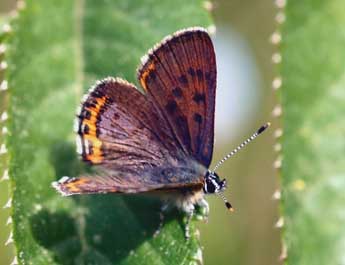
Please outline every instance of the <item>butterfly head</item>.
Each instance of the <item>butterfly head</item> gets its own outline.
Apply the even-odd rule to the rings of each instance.
[[[226,189],[227,185],[226,184],[226,179],[221,180],[215,171],[218,167],[219,167],[228,159],[234,155],[245,146],[263,132],[270,126],[270,123],[266,123],[257,130],[252,136],[248,138],[236,148],[226,155],[218,162],[213,170],[213,171],[208,170],[205,176],[203,189],[205,194],[215,194],[221,197],[223,200],[227,208],[231,211],[233,211],[233,207],[232,206],[225,197],[222,192]]]
[[[212,172],[208,170],[205,176],[204,186],[203,189],[206,194],[218,193],[224,191],[226,188],[226,181],[225,179],[221,180],[216,172]]]
[[[212,171],[208,170],[205,176],[203,189],[206,195],[207,194],[215,194],[221,197],[223,200],[228,210],[233,211],[233,208],[229,201],[227,200],[223,194],[223,192],[226,188],[227,186],[226,179],[221,180],[217,173],[216,173]]]

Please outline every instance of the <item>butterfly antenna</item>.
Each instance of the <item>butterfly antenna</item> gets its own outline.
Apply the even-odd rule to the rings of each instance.
[[[217,192],[219,193],[215,193],[222,198],[225,204],[225,205],[229,211],[233,212],[234,210],[234,209],[231,204],[226,198],[222,192]]]
[[[232,151],[225,156],[218,162],[213,170],[213,172],[215,172],[217,168],[221,165],[227,160],[234,155],[245,146],[263,132],[270,126],[270,124],[269,122],[259,128],[252,136],[247,139]]]

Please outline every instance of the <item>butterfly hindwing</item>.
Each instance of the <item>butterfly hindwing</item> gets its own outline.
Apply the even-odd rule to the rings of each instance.
[[[134,172],[130,170],[122,169],[124,171],[114,170],[107,170],[102,173],[102,175],[86,176],[82,176],[75,178],[64,177],[53,183],[53,186],[61,193],[66,196],[70,195],[79,194],[106,193],[137,193],[150,191],[151,192],[163,190],[166,191],[201,190],[203,186],[203,177],[206,173],[206,169],[192,161],[189,161],[192,163],[187,165],[178,167],[164,166],[166,167],[147,167],[143,170]]]
[[[207,32],[201,28],[192,28],[178,32],[162,41],[162,43],[155,47],[144,60],[142,65],[138,71],[138,78],[143,88],[148,94],[148,96],[160,110],[162,114],[168,122],[184,151],[192,156],[206,167],[208,167],[212,159],[214,131],[214,118],[215,102],[216,80],[216,62],[214,50],[212,42]]]

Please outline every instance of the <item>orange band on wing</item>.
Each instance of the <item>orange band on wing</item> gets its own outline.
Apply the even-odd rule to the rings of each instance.
[[[77,194],[85,194],[98,193],[119,192],[115,187],[111,186],[112,183],[107,183],[108,180],[105,176],[105,183],[103,178],[98,178],[95,176],[93,177],[86,177],[74,178],[64,177],[58,181],[52,183],[53,187],[59,191],[62,195],[67,196]]]
[[[64,184],[64,189],[68,191],[68,193],[78,193],[82,191],[82,190],[83,189],[79,188],[88,182],[89,182],[89,180],[85,178],[80,178]]]
[[[85,111],[86,109],[90,114],[90,115],[89,119],[83,119],[82,121],[82,125],[88,127],[88,131],[83,136],[84,141],[88,141],[89,150],[87,150],[86,155],[84,158],[94,163],[101,163],[103,159],[103,157],[101,149],[102,143],[100,139],[98,138],[97,133],[97,124],[96,124],[99,118],[99,114],[102,107],[106,104],[108,97],[106,96],[102,96],[104,97],[96,98],[96,103],[91,107],[85,107]]]
[[[148,76],[155,68],[155,64],[153,63],[152,63],[147,66],[147,67],[141,75],[140,82],[142,86],[145,90],[147,90],[146,81],[146,80]]]

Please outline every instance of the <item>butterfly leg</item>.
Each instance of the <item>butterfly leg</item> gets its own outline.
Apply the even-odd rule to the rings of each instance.
[[[198,201],[197,200],[197,205],[200,209],[197,214],[197,218],[203,220],[207,223],[208,222],[209,210],[209,206],[207,201],[203,198]]]
[[[184,206],[184,210],[187,214],[187,220],[185,226],[185,238],[188,240],[190,237],[190,224],[193,217],[195,208],[193,204],[187,204]]]
[[[160,220],[159,224],[156,230],[153,235],[153,237],[157,237],[159,235],[164,223],[164,217],[166,216],[164,216],[167,211],[169,207],[169,204],[167,203],[163,203],[160,209],[160,214],[159,212]]]

